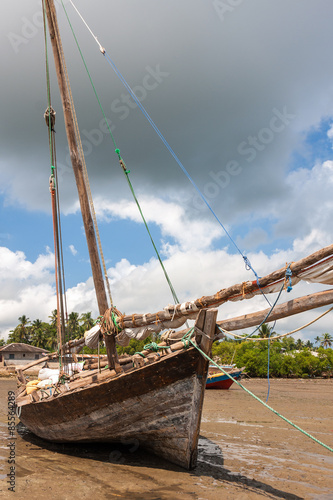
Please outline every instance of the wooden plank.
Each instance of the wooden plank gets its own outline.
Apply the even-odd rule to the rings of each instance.
[[[44,426],[56,424],[58,422],[66,422],[70,417],[69,412],[73,411],[73,417],[81,412],[85,413],[99,409],[110,402],[110,398],[112,398],[112,402],[122,404],[127,398],[136,397],[140,397],[154,389],[158,389],[163,386],[171,384],[188,376],[196,374],[198,360],[200,355],[197,350],[193,348],[187,349],[189,350],[177,352],[166,357],[159,362],[152,364],[146,365],[129,373],[123,374],[107,382],[104,382],[92,388],[87,387],[80,397],[73,393],[67,393],[60,397],[56,398],[51,402],[46,401],[38,411],[38,419],[42,422]],[[26,409],[26,419],[22,414],[22,421],[28,425],[34,414],[38,410],[31,407],[28,415],[28,409]],[[67,436],[70,442],[70,436]]]
[[[99,364],[97,360],[97,362],[94,362],[88,365],[85,364],[84,366],[84,370],[90,370],[98,368],[103,368],[107,366],[108,365],[108,361],[107,359],[105,360],[100,360]]]
[[[26,389],[25,385],[23,385],[17,389],[16,392],[16,398],[21,397],[25,395],[26,395]]]
[[[24,370],[17,368],[16,369],[16,376],[19,382],[24,385],[26,384],[26,379],[23,374],[22,371]]]
[[[274,321],[310,310],[328,305],[333,304],[333,290],[328,290],[316,293],[291,300],[275,307],[269,316],[266,321],[268,323]],[[228,331],[232,331],[258,325],[265,319],[271,308],[267,308],[267,309],[253,313],[237,317],[224,320],[217,323],[220,327]]]
[[[45,362],[59,355],[55,352],[53,353],[51,353],[44,357],[39,359],[40,360],[35,360],[32,362],[24,366],[19,370],[24,371],[34,366]],[[18,371],[17,369],[16,371]]]
[[[115,377],[118,373],[114,370],[105,370],[99,374],[99,370],[95,370],[93,374],[90,374],[90,376],[84,377],[81,378],[69,383],[70,390],[76,389],[82,387],[105,380],[109,378]]]
[[[191,423],[191,436],[189,440],[189,456],[190,468],[194,468],[197,461],[198,443],[203,403],[209,362],[201,355],[198,363],[197,372],[197,380],[198,388],[193,399],[193,407]],[[200,349],[207,355],[210,355],[211,347],[214,339],[217,314],[218,313],[217,309],[210,309],[205,311],[200,311],[195,326],[201,330],[204,334],[201,337],[199,344]]]

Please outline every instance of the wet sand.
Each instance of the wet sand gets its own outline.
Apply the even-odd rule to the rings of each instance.
[[[189,472],[145,452],[130,442],[115,446],[109,445],[57,445],[40,440],[21,427],[16,433],[16,463],[15,494],[7,490],[6,475],[9,471],[8,457],[7,392],[16,388],[14,379],[0,379],[0,498],[63,500],[78,498],[100,500],[109,499],[182,500],[193,499],[202,500],[301,499],[333,500],[333,454],[301,433],[265,408],[234,384],[228,391],[206,391],[199,446],[199,459],[197,469]],[[333,380],[272,380],[268,404],[283,415],[327,445],[333,448]],[[243,380],[244,385],[262,399],[266,399],[267,380]]]

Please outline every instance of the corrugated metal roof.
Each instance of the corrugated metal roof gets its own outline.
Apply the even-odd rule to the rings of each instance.
[[[48,353],[49,351],[45,349],[43,349],[23,343],[11,343],[0,348],[0,352],[28,352],[41,353],[43,352]]]

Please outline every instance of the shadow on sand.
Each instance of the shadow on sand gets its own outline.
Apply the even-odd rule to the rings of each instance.
[[[40,449],[47,450],[54,453],[80,458],[130,467],[138,467],[168,471],[173,471],[179,473],[188,474],[194,478],[211,477],[224,483],[237,486],[245,493],[255,493],[266,498],[292,500],[302,500],[299,496],[280,490],[260,481],[248,478],[241,474],[236,474],[225,468],[222,450],[212,441],[200,435],[198,450],[198,464],[194,470],[188,471],[161,458],[151,454],[143,449],[137,442],[129,441],[122,443],[55,443],[44,440],[36,436],[29,431],[20,423],[17,427],[18,433],[23,440],[33,446],[32,450],[36,451]],[[153,495],[144,498],[158,498]],[[135,496],[130,497],[135,500]]]

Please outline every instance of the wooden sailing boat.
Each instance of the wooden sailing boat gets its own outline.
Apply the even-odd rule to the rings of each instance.
[[[24,370],[18,370],[19,387],[16,400],[21,420],[31,431],[42,438],[58,442],[114,442],[134,439],[147,449],[185,468],[192,468],[196,465],[199,430],[208,368],[208,361],[202,355],[209,355],[213,340],[221,335],[216,326],[217,311],[215,307],[229,300],[241,300],[262,292],[273,293],[286,281],[286,267],[256,281],[239,284],[194,301],[167,307],[161,311],[151,314],[122,316],[116,309],[109,309],[98,252],[93,222],[82,165],[77,149],[77,141],[64,70],[64,62],[53,0],[45,0],[45,4],[63,108],[70,153],[77,186],[90,257],[99,310],[103,319],[101,327],[107,351],[107,368],[91,365],[90,369],[63,379],[63,383],[53,384],[48,391],[37,390],[28,395]],[[142,353],[123,360],[118,359],[115,342],[129,329],[149,328],[153,331],[176,327],[186,318],[196,319],[193,332],[171,332],[160,342],[158,353],[150,346]],[[293,282],[302,279],[312,280],[311,273],[316,275],[314,280],[333,284],[333,245],[289,266]],[[306,297],[298,304],[288,304],[282,316],[293,314],[303,310],[333,302],[333,294],[330,290],[317,297]],[[222,327],[232,330],[260,323],[265,311],[220,323]],[[85,339],[61,344],[62,359],[84,344]],[[46,357],[45,361],[58,355],[56,353]],[[320,281],[321,275],[325,275],[325,281]],[[188,339],[191,333],[191,344]]]
[[[210,366],[209,369],[206,385],[206,389],[210,389],[225,390],[229,389],[235,380],[240,380],[243,372],[245,368],[237,368],[236,365],[221,365],[221,367],[225,373],[221,373],[220,369],[214,366]],[[231,377],[228,376],[231,375]]]
[[[17,401],[21,420],[26,427],[41,438],[58,442],[99,442],[115,442],[124,439],[136,439],[142,446],[167,459],[186,468],[193,468],[196,463],[198,438],[208,363],[193,345],[185,346],[185,341],[171,346],[166,345],[159,353],[140,356],[121,366],[116,352],[115,333],[104,327],[104,341],[107,349],[108,369],[92,369],[68,378],[66,383],[53,386],[49,394],[41,389],[28,394],[25,378],[22,371],[18,371],[19,387]],[[77,141],[64,70],[64,60],[53,0],[46,0],[45,5],[63,108],[68,141],[78,192],[87,241],[100,315],[104,315],[108,309],[108,304],[99,257],[91,211],[88,200],[87,189],[77,145]],[[209,354],[215,333],[217,310],[201,311],[197,319],[193,341],[205,354]],[[62,356],[75,346],[74,342],[61,346]]]

